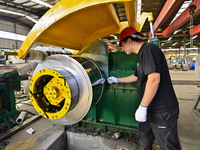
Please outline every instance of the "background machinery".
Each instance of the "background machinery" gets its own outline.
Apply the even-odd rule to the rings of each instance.
[[[16,110],[15,103],[15,99],[14,90],[18,90],[19,91],[21,89],[20,84],[20,77],[16,68],[9,68],[7,67],[5,68],[1,66],[0,73],[0,133],[5,131],[13,126],[16,123],[11,119],[19,114],[20,113]]]

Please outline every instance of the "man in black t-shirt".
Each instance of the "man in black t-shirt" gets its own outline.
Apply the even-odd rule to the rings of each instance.
[[[140,40],[141,33],[135,29],[131,27],[127,27],[121,32],[119,45],[123,47],[123,51],[128,55],[132,53],[137,53],[137,67],[134,75],[122,78],[110,77],[107,80],[109,84],[116,83],[129,83],[137,81],[137,86],[138,96],[140,104],[135,114],[135,120],[139,121],[140,143],[140,150],[151,150],[154,137],[162,150],[180,150],[180,144],[178,139],[177,128],[177,121],[179,113],[179,108],[178,103],[172,84],[169,73],[168,68],[165,57],[163,53],[160,48],[153,44],[147,43],[143,43],[141,39]]]

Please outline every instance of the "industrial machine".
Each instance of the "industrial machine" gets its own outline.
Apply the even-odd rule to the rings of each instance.
[[[30,84],[30,97],[34,107],[43,117],[51,119],[55,123],[66,125],[71,125],[80,121],[109,126],[115,126],[128,129],[137,129],[137,123],[134,118],[135,111],[138,107],[136,87],[136,84],[119,84],[113,85],[97,83],[100,79],[109,77],[107,75],[114,75],[118,77],[127,76],[133,74],[136,67],[136,55],[126,56],[126,53],[113,53],[107,54],[108,49],[106,44],[102,41],[96,41],[86,48],[82,54],[74,56],[58,55],[54,55],[47,57],[45,61],[37,66]]]
[[[72,1],[68,0],[61,0],[46,13],[35,25],[27,36],[20,49],[15,52],[16,58],[26,58],[34,43],[38,43],[42,44],[79,50],[78,54],[74,55],[67,55],[59,54],[46,57],[35,69],[30,85],[30,96],[32,103],[35,108],[42,116],[51,120],[56,123],[66,125],[71,125],[81,121],[94,124],[114,127],[132,130],[137,130],[138,124],[135,119],[134,115],[138,105],[136,88],[136,84],[116,84],[110,85],[105,81],[108,76],[124,77],[133,74],[136,67],[137,58],[134,54],[127,56],[124,52],[108,53],[108,46],[102,41],[97,39],[113,34],[119,34],[122,29],[128,26],[135,27],[140,31],[148,14],[141,20],[136,23],[136,11],[137,5],[135,0],[83,0]],[[125,5],[126,16],[128,21],[124,22],[120,22],[113,5]]]
[[[12,127],[13,123],[10,119],[18,115],[20,113],[16,110],[15,103],[15,99],[14,90],[21,90],[20,83],[20,77],[16,68],[10,68],[1,66],[0,73],[0,133]]]

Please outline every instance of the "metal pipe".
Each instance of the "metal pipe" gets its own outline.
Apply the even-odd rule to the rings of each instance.
[[[15,52],[3,51],[0,53],[3,55],[13,55],[15,56],[19,53]]]
[[[154,36],[153,24],[151,20],[150,22],[150,30],[152,34],[152,39]]]
[[[17,125],[18,124],[22,124],[23,121],[25,117],[27,112],[23,111],[22,111],[16,120]]]

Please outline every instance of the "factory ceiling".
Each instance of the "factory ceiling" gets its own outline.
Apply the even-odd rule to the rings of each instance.
[[[174,3],[174,0],[138,0],[138,16],[143,12],[152,12],[153,14],[154,22],[153,20],[154,26],[155,34],[160,41],[162,49],[173,48],[179,48],[185,44],[186,44],[186,47],[190,47],[191,38],[193,38],[193,45],[199,47],[200,34],[198,33],[200,29],[200,14],[199,16],[200,10],[200,4],[199,0],[176,0]],[[45,12],[49,10],[49,9],[60,0],[0,0],[0,19],[9,20],[28,26],[31,29],[34,25]],[[124,4],[116,3],[114,7],[120,21],[127,21]],[[109,36],[103,38],[108,44],[109,42],[109,47],[115,48],[119,48],[117,43],[119,38],[119,35]],[[144,34],[143,38],[146,42],[149,37],[150,25],[147,19],[141,31]],[[191,16],[188,17],[182,13],[188,14],[188,8],[192,2],[195,4],[196,8],[193,15],[193,24],[191,24]],[[195,34],[191,36],[191,31],[190,30],[193,26],[193,32]],[[180,16],[177,18],[178,14]]]

